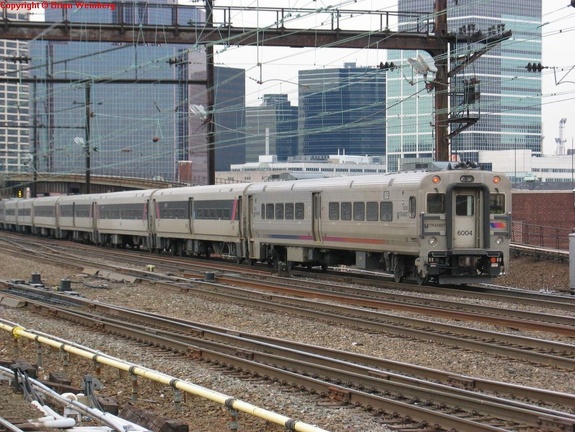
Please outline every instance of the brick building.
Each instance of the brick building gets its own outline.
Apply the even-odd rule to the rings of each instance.
[[[575,196],[572,191],[514,191],[512,196],[513,234],[513,242],[562,249],[568,249],[568,236],[575,228]]]

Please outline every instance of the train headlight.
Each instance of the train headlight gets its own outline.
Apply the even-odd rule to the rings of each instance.
[[[493,183],[495,184],[499,184],[501,182],[501,178],[498,176],[494,176],[493,179]]]
[[[433,184],[439,184],[441,181],[441,177],[437,175],[433,176],[431,180]]]
[[[432,246],[436,245],[437,243],[437,238],[432,236],[428,239],[428,243]]]
[[[504,239],[501,237],[497,237],[495,241],[497,245],[502,245],[504,243]]]

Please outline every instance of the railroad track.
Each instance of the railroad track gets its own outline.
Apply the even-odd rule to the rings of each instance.
[[[159,289],[170,289],[196,296],[218,299],[235,304],[268,309],[275,313],[304,316],[314,319],[376,333],[385,333],[395,337],[405,337],[425,343],[438,343],[460,349],[486,352],[492,355],[515,359],[546,367],[554,367],[573,371],[573,345],[539,339],[523,338],[505,334],[463,328],[458,324],[453,325],[431,322],[406,316],[401,317],[382,314],[374,305],[381,291],[352,286],[346,276],[345,283],[329,283],[329,289],[324,288],[326,284],[309,277],[278,278],[270,276],[269,271],[249,268],[255,274],[242,285],[241,273],[235,266],[216,268],[208,261],[192,268],[188,261],[170,257],[128,253],[124,251],[103,249],[108,260],[124,261],[124,257],[132,255],[133,267],[144,268],[147,263],[156,263],[156,272],[142,271],[141,278],[151,277]],[[573,310],[568,298],[529,293],[523,299],[515,302],[529,306],[545,304],[545,311],[551,315],[569,315],[566,311]],[[51,263],[74,262],[76,258],[80,267],[90,265],[75,251],[49,246],[45,248],[36,245],[29,248]],[[435,380],[447,386],[462,387],[488,392],[494,391],[484,387],[483,381],[446,373],[434,378],[420,378],[427,380]],[[414,307],[407,315],[421,314],[426,305],[421,303],[410,305],[411,300],[401,298],[407,293],[392,291],[387,299],[389,303],[383,310],[403,310],[407,307]],[[406,364],[406,372],[401,372],[401,367],[380,359],[367,367],[417,376]],[[498,290],[489,290],[483,293],[480,301],[506,301],[519,298],[514,292],[496,298],[493,293]],[[338,291],[352,293],[358,298],[350,298],[348,307]],[[472,291],[457,293],[459,297],[477,298],[478,293]],[[207,281],[204,276],[208,270],[216,274],[215,280]],[[131,271],[127,264],[122,268],[110,265],[110,269]],[[340,359],[348,353],[342,353],[338,358],[326,351],[325,356]],[[311,291],[307,298],[304,292],[306,287],[318,290]],[[505,324],[515,328],[520,327],[511,320]],[[238,352],[250,352],[251,348],[238,348]],[[76,299],[65,296],[66,300],[75,304]],[[88,248],[89,255],[96,255],[93,248]],[[551,423],[544,428],[552,429],[557,424]],[[22,254],[29,258],[31,253],[27,250]],[[430,307],[427,312],[431,317],[434,313]],[[414,403],[422,405],[423,398]],[[406,287],[395,285],[394,290]],[[470,321],[477,321],[473,316],[469,316]],[[551,396],[540,394],[546,400]],[[97,265],[106,266],[102,256],[102,263]],[[336,399],[338,391],[331,394]],[[161,262],[152,260],[161,257]],[[310,301],[310,297],[320,300]],[[504,394],[500,389],[495,391]],[[483,417],[482,422],[488,423]]]
[[[512,302],[519,305],[551,308],[554,314],[557,310],[572,311],[575,307],[575,297],[558,293],[545,293],[494,286],[453,287],[421,286],[394,283],[388,280],[366,278],[360,275],[340,274],[329,274],[314,272],[296,272],[288,277],[277,276],[267,267],[242,266],[235,264],[218,261],[160,256],[131,250],[106,249],[73,243],[61,247],[61,242],[29,242],[29,237],[23,236],[21,245],[23,256],[34,256],[49,263],[74,265],[80,269],[88,265],[125,273],[143,279],[153,280],[164,276],[157,276],[145,269],[147,265],[151,265],[158,271],[168,274],[180,275],[184,279],[203,279],[207,273],[224,276],[226,282],[234,282],[232,275],[237,275],[236,284],[241,278],[265,281],[260,284],[254,283],[254,287],[263,288],[267,282],[277,281],[279,286],[287,280],[289,285],[305,285],[305,288],[344,293],[389,300],[401,303],[423,303],[430,305],[430,298],[422,299],[422,294],[457,296],[458,298],[473,299],[475,308],[477,300],[496,302]],[[437,302],[435,306],[439,309],[464,310],[466,306],[459,300],[451,305],[446,302]],[[515,312],[506,309],[502,315],[506,316]],[[86,257],[92,260],[102,260],[89,264]],[[124,263],[124,265],[110,264],[111,261]],[[495,315],[501,314],[494,310],[489,313]],[[561,325],[551,319],[550,323]],[[547,318],[542,314],[541,320]],[[476,313],[474,308],[470,313]]]
[[[572,407],[575,403],[575,395],[570,395],[445,374],[441,376],[437,371],[411,366],[408,370],[402,365],[352,353],[346,353],[249,334],[238,334],[223,329],[164,316],[152,315],[139,311],[77,299],[78,306],[72,309],[33,301],[35,309],[55,314],[61,318],[150,345],[175,352],[219,366],[282,382],[310,392],[327,395],[329,399],[343,404],[362,405],[385,417],[398,412],[404,417],[404,427],[415,422],[419,425],[439,424],[448,429],[463,430],[495,430],[504,426],[509,431],[511,421],[518,430],[525,427],[552,427],[570,424],[575,426],[575,415],[547,407],[537,406],[538,402],[544,400],[551,404]],[[531,404],[489,395],[478,391],[531,399],[536,402]],[[471,415],[475,417],[473,421],[468,420]]]
[[[126,269],[144,278],[151,277],[155,283],[166,288],[187,291],[192,293],[233,303],[261,307],[288,314],[294,314],[371,331],[441,343],[460,348],[490,353],[497,355],[570,370],[574,369],[575,349],[572,345],[535,338],[462,327],[458,324],[444,324],[411,317],[383,314],[379,311],[395,310],[418,315],[424,315],[473,322],[481,322],[514,328],[542,331],[553,334],[570,336],[575,334],[575,318],[560,313],[565,310],[573,310],[573,298],[559,298],[538,295],[522,298],[520,302],[540,307],[547,306],[549,313],[514,310],[506,308],[437,300],[378,290],[371,290],[343,285],[306,280],[301,281],[283,278],[273,278],[263,273],[257,274],[266,281],[232,275],[223,274],[214,281],[207,281],[200,278],[171,276],[132,269]],[[57,251],[57,259],[61,261],[62,253]],[[512,294],[512,303],[519,303]],[[497,296],[494,301],[499,302],[502,296]],[[75,258],[84,263],[83,258]],[[118,271],[117,266],[110,267]],[[202,270],[197,276],[204,274]]]

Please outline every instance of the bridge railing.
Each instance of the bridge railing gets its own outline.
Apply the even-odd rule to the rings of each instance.
[[[573,231],[572,229],[552,227],[534,224],[531,224],[520,221],[513,221],[512,226],[512,243],[523,245],[537,246],[545,248],[569,250],[569,236]]]
[[[338,30],[388,31],[396,28],[400,15],[402,19],[402,31],[431,34],[434,27],[434,20],[428,13],[414,12],[379,11],[365,9],[351,5],[347,8],[339,8],[331,6],[312,8],[296,8],[256,6],[225,6],[213,5],[213,26],[218,28],[237,27],[254,27],[274,29],[299,29],[306,28]],[[47,22],[97,23],[103,22],[116,24],[121,27],[135,25],[160,25],[177,28],[181,26],[206,27],[206,11],[201,2],[196,5],[168,4],[148,2],[119,2],[114,0],[98,2],[79,2],[72,0],[19,3],[13,2],[18,6],[3,8],[0,15],[0,20],[8,22],[8,12],[27,10],[37,12],[44,9]],[[12,19],[22,19],[18,17]]]

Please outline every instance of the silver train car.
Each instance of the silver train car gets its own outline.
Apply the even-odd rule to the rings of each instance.
[[[264,261],[287,268],[297,265],[311,267],[345,266],[391,273],[396,281],[413,280],[419,283],[429,282],[462,284],[489,280],[504,273],[508,267],[511,232],[511,184],[504,175],[470,168],[463,164],[447,164],[447,169],[435,171],[416,171],[391,174],[275,182],[249,183],[220,186],[205,186],[72,196],[0,201],[0,228],[116,247],[133,247],[182,255],[216,255],[242,261]]]

